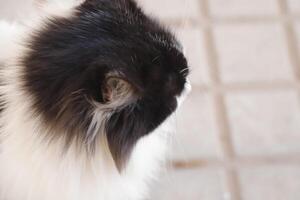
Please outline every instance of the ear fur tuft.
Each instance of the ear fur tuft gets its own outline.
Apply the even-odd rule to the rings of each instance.
[[[128,105],[128,104],[133,102],[135,94],[134,90],[130,83],[127,81],[119,77],[115,76],[108,76],[105,81],[105,82],[102,87],[102,93],[103,99],[106,104],[111,104],[116,107],[124,105]]]
[[[133,110],[136,109],[136,104],[138,100],[138,91],[134,88],[130,82],[121,77],[120,73],[111,73],[107,75],[107,76],[103,84],[102,89],[102,96],[104,101],[104,105],[108,106],[112,113],[109,118],[106,125],[106,136],[110,152],[116,165],[117,169],[121,172],[129,158],[132,150],[139,137],[135,137],[141,132],[140,128],[142,128],[141,123],[139,123],[139,120],[136,120],[136,116],[132,116]]]

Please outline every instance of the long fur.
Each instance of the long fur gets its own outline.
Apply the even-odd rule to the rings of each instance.
[[[42,6],[43,14],[37,14],[32,26],[19,26],[0,21],[0,63],[1,67],[0,82],[0,103],[1,107],[0,128],[0,200],[138,200],[147,197],[149,181],[154,179],[164,159],[168,138],[174,130],[174,111],[182,103],[190,88],[186,78],[188,72],[186,62],[174,37],[154,21],[143,14],[132,0],[91,0],[81,1],[69,0],[63,2],[54,0],[47,6]],[[88,49],[81,49],[82,45],[88,45]],[[153,67],[143,67],[149,62]],[[121,50],[130,46],[132,50]],[[116,25],[117,29],[112,28]]]

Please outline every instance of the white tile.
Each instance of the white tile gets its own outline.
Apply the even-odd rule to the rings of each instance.
[[[243,82],[262,81],[285,80],[293,79],[292,66],[288,55],[287,46],[285,39],[283,30],[280,24],[270,23],[268,24],[263,24],[221,25],[216,27],[214,33],[216,39],[217,51],[219,58],[221,77],[224,82]]]
[[[294,154],[300,154],[300,105],[299,107],[300,100],[297,91],[287,90],[285,91],[277,91],[243,92],[232,94],[228,94],[226,100],[228,107],[229,120],[231,125],[233,141],[238,155],[257,156],[263,155],[270,156]]]
[[[213,16],[224,17],[243,16],[257,16],[274,15],[278,13],[278,5],[276,0],[209,0],[210,9]]]
[[[137,0],[140,4],[147,12],[148,13],[161,18],[174,19],[174,18],[178,19],[180,18],[184,19],[191,18],[197,18],[199,13],[199,7],[198,0]]]
[[[215,170],[211,170],[204,169],[200,170],[187,170],[169,171],[169,173],[164,176],[163,180],[154,187],[153,192],[153,197],[150,199],[163,200],[220,200],[225,199],[226,194],[224,191],[223,180],[223,175],[221,171]]]
[[[199,85],[208,84],[210,81],[208,69],[209,69],[207,58],[206,49],[205,51],[203,33],[201,29],[196,27],[194,28],[188,27],[184,27],[182,28],[173,29],[175,34],[184,47],[184,51],[188,61],[191,70],[190,77],[191,82],[195,85]]]
[[[248,168],[241,170],[241,180],[242,196],[244,200],[300,200],[300,166],[274,166],[274,165],[270,167],[265,167],[257,168],[259,167]]]
[[[292,13],[296,14],[300,14],[300,1],[298,0],[288,0],[288,3],[289,9]]]
[[[8,20],[17,20],[24,19],[24,17],[28,17],[29,14],[35,9],[32,3],[32,0],[12,0],[8,1],[0,0],[0,21],[1,19]]]
[[[203,93],[194,88],[192,92],[177,114],[178,133],[174,136],[171,154],[173,159],[180,160],[198,159],[209,158],[215,158],[221,155],[220,150],[220,146],[218,142],[217,129],[214,116],[212,104],[212,98],[206,94]]]

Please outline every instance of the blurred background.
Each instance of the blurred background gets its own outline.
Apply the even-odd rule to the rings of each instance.
[[[142,7],[150,14],[159,18],[164,24],[172,29],[183,43],[192,71],[190,78],[194,89],[178,114],[178,130],[172,142],[172,150],[169,157],[170,163],[158,182],[154,185],[152,199],[159,200],[300,200],[300,15],[300,0],[138,0]],[[0,0],[0,18],[9,20],[21,18],[29,14],[31,7],[25,0]],[[16,14],[18,9],[24,12]]]

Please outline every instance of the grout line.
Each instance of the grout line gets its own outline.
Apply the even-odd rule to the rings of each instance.
[[[298,48],[297,41],[297,37],[294,28],[293,23],[294,22],[290,20],[286,20],[286,21],[282,23],[282,25],[284,29],[287,45],[290,58],[292,64],[295,77],[298,84],[300,84],[300,56],[299,58],[300,53],[299,46]],[[280,12],[282,16],[286,16],[289,15],[289,11],[288,7],[287,2],[286,0],[278,0],[278,2],[280,6]],[[299,99],[300,99],[300,89],[297,90],[297,91]]]
[[[236,161],[227,162],[216,158],[214,159],[194,159],[187,161],[177,160],[171,161],[171,167],[174,169],[184,170],[185,169],[190,169],[207,168],[214,167],[219,168],[226,167],[224,168],[234,169],[242,167],[252,167],[262,166],[285,165],[300,165],[300,158],[299,154],[289,155],[291,154],[287,155],[275,156],[248,156],[238,157],[234,160]]]
[[[213,97],[214,96],[217,115],[217,121],[219,125],[221,125],[220,131],[221,133],[222,140],[221,140],[223,147],[225,159],[230,159],[234,157],[234,151],[231,144],[230,136],[230,132],[227,120],[226,119],[226,110],[224,102],[223,95],[216,90],[212,90],[214,91]],[[221,84],[221,82],[219,74],[218,61],[215,44],[213,36],[213,32],[211,28],[207,26],[205,30],[204,28],[204,38],[205,46],[207,50],[208,54],[207,53],[209,65],[211,67],[209,70],[210,75],[212,80],[211,84],[213,89],[214,88],[219,88]],[[207,4],[206,0],[202,0],[202,6],[205,10],[204,9],[203,14],[208,9],[206,4]],[[208,12],[204,15],[208,16]]]
[[[300,91],[300,83],[296,82],[288,81],[272,81],[268,82],[249,82],[241,83],[243,82],[235,83],[223,83],[222,85],[212,86],[209,84],[211,83],[199,85],[192,85],[194,89],[209,93],[209,92],[216,93],[216,92],[225,94],[226,93],[234,92],[255,91],[273,91],[280,90],[299,89]]]
[[[283,19],[283,17],[273,16],[244,16],[236,17],[238,16],[230,17],[224,17],[222,18],[218,17],[214,17],[211,19],[211,23],[216,24],[235,24],[254,23],[263,23],[263,24],[267,23],[271,23],[289,20],[299,20],[300,18],[297,16],[290,16],[286,15]]]
[[[272,23],[276,22],[276,23],[280,22],[283,23],[287,21],[300,21],[300,15],[285,15],[280,17],[276,16],[244,16],[236,17],[238,16],[230,17],[217,17],[205,18],[201,17],[200,19],[189,18],[185,19],[185,22],[183,26],[182,19],[178,18],[167,18],[161,20],[165,24],[177,27],[187,26],[190,27],[204,26],[219,25],[233,25],[231,24],[237,25],[241,24],[258,23]]]
[[[294,71],[297,81],[300,82],[300,66],[299,53],[297,45],[297,40],[294,28],[292,23],[291,20],[287,20],[283,22],[283,25],[287,42],[288,46],[288,49],[291,60],[294,67]],[[280,5],[280,11],[282,16],[284,16],[288,15],[288,8],[286,0],[278,0],[278,1]]]
[[[227,118],[227,112],[224,97],[222,93],[216,91],[213,93],[217,123],[219,125],[220,139],[221,144],[223,151],[225,162],[233,162],[235,155],[232,143],[229,124]],[[212,81],[212,87],[218,87],[221,83],[219,75],[220,74],[218,66],[218,59],[216,51],[216,46],[214,42],[213,31],[211,25],[204,27],[204,38],[205,46],[207,50],[208,54],[207,53],[208,58],[209,66],[211,66],[210,70],[210,74]],[[226,172],[226,179],[228,190],[231,196],[230,199],[235,200],[240,200],[241,196],[239,186],[238,176],[235,169],[231,169],[225,168]],[[208,0],[200,0],[200,6],[202,17],[206,22],[210,18]]]

